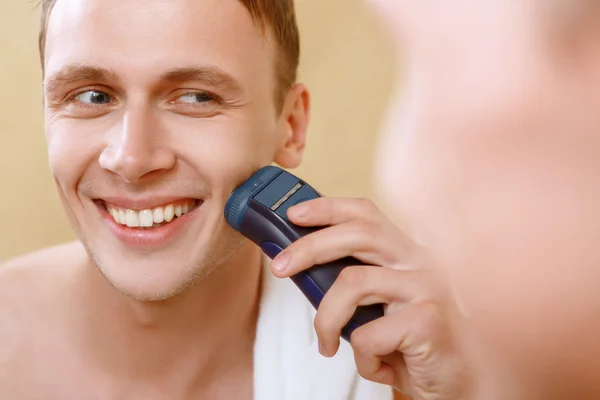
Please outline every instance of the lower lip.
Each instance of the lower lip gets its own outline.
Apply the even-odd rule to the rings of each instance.
[[[96,204],[102,216],[112,233],[121,241],[129,246],[138,247],[159,247],[167,245],[170,241],[175,239],[179,235],[185,232],[185,228],[191,221],[196,216],[200,213],[203,203],[200,202],[194,209],[180,217],[176,217],[170,222],[156,228],[150,229],[145,229],[131,228],[127,226],[116,223],[113,217],[108,212],[104,206],[100,204]]]

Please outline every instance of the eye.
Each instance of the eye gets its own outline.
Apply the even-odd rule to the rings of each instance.
[[[188,104],[199,103],[199,104],[211,102],[216,100],[216,97],[208,93],[204,92],[192,92],[184,94],[177,99],[180,103]]]
[[[169,103],[170,106],[173,111],[182,115],[201,118],[213,117],[223,103],[222,98],[212,93],[198,90],[199,91],[192,91],[180,92],[181,94]]]
[[[75,100],[83,104],[98,105],[111,104],[111,97],[107,94],[103,92],[97,91],[89,91],[76,95]]]

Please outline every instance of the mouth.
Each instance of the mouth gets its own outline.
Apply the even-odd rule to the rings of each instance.
[[[183,237],[189,231],[186,227],[204,213],[201,212],[204,201],[196,199],[180,199],[159,205],[154,204],[129,202],[121,199],[110,200],[103,199],[94,201],[103,219],[107,223],[110,230],[117,238],[125,244],[138,247],[162,247],[167,245],[176,237]]]
[[[121,226],[139,230],[148,230],[157,229],[169,224],[176,220],[193,211],[202,204],[202,200],[186,199],[154,207],[142,209],[132,209],[123,207],[109,203],[103,200],[98,200],[97,203],[111,216],[115,223]]]

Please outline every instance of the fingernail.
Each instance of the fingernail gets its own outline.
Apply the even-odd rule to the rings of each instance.
[[[306,205],[301,204],[293,207],[290,210],[296,218],[301,218],[307,215],[308,211],[308,206]]]
[[[287,253],[283,253],[278,256],[272,261],[272,267],[276,270],[280,272],[282,272],[286,269],[289,264],[290,259],[290,255]]]

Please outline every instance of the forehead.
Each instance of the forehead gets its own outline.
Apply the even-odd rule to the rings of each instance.
[[[48,75],[68,64],[82,64],[99,66],[115,70],[121,75],[129,73],[134,76],[153,70],[158,74],[170,69],[201,64],[216,65],[234,75],[245,76],[268,68],[274,58],[272,46],[257,29],[248,10],[237,0],[58,0],[50,17],[47,31],[45,67]]]

